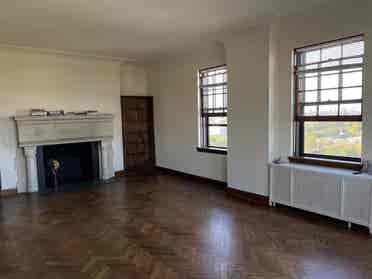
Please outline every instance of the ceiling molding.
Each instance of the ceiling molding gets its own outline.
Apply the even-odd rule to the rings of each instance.
[[[0,49],[16,50],[21,51],[42,54],[47,54],[67,56],[72,57],[76,57],[90,59],[109,61],[116,62],[124,63],[125,62],[136,62],[136,59],[129,58],[125,57],[112,56],[100,55],[92,53],[87,52],[73,51],[68,51],[55,49],[43,48],[39,48],[26,46],[22,46],[9,44],[0,43]]]

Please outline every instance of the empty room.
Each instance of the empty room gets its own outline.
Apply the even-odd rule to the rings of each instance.
[[[0,6],[0,279],[244,279],[334,279],[372,278],[372,2],[368,0],[136,0],[64,0],[36,1],[2,0]]]

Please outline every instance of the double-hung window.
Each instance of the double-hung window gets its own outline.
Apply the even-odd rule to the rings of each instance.
[[[226,152],[228,144],[227,143],[227,132],[228,120],[227,116],[228,104],[228,73],[226,65],[205,69],[199,71],[199,107],[200,111],[199,132],[199,151],[222,151],[222,153]]]
[[[297,49],[294,53],[294,71],[295,103],[294,115],[295,127],[295,156],[300,157],[310,157],[349,161],[360,161],[361,155],[362,133],[362,109],[363,87],[364,55],[364,44],[363,35]]]

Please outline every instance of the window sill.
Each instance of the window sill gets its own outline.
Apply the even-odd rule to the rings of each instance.
[[[344,161],[330,160],[314,158],[306,157],[288,157],[288,158],[291,163],[295,163],[320,166],[335,168],[343,169],[347,169],[355,171],[360,171],[362,168],[362,164],[359,162],[350,162]]]
[[[197,151],[200,152],[216,154],[227,155],[227,149],[210,148],[204,147],[197,147]]]

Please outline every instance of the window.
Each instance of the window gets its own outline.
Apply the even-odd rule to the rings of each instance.
[[[295,104],[295,128],[296,132],[295,151],[296,157],[311,157],[350,161],[360,161],[361,155],[362,127],[362,107],[363,85],[364,55],[364,44],[363,35],[344,39],[318,45],[296,49],[294,58]]]
[[[199,71],[199,81],[200,125],[199,151],[221,151],[225,154],[227,147],[227,129],[228,121],[227,116],[228,104],[228,100],[227,96],[228,92],[228,75],[227,68],[226,65],[205,69]]]

